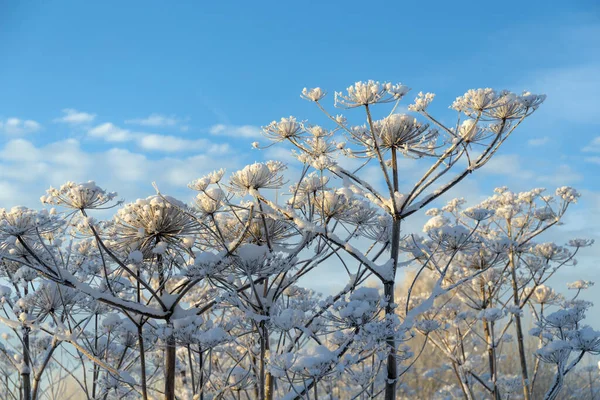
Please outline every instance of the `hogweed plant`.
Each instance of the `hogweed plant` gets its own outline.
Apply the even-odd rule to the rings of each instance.
[[[468,399],[481,394],[498,398],[519,389],[527,398],[537,386],[524,359],[520,381],[500,375],[497,345],[512,325],[522,334],[521,312],[536,299],[555,299],[544,284],[556,268],[573,261],[574,252],[532,242],[535,237],[556,223],[578,195],[571,188],[561,188],[554,203],[538,191],[516,196],[505,190],[481,205],[459,214],[459,201],[440,211],[426,225],[426,239],[401,230],[404,220],[433,202],[490,160],[509,136],[545,100],[543,96],[482,89],[468,91],[450,106],[458,115],[456,125],[447,126],[427,111],[435,95],[420,93],[409,107],[410,115],[397,112],[408,87],[370,81],[356,83],[344,93],[335,93],[335,105],[361,121],[352,125],[345,116],[330,114],[321,103],[327,94],[320,88],[302,90],[301,97],[316,104],[330,123],[330,129],[291,117],[264,126],[264,135],[274,143],[261,147],[291,145],[301,173],[289,184],[285,164],[279,161],[256,162],[230,174],[220,169],[188,184],[197,195],[189,205],[162,193],[126,204],[92,182],[51,187],[41,199],[50,209],[39,211],[18,207],[0,212],[1,295],[4,312],[1,321],[14,335],[0,351],[5,389],[25,399],[51,397],[54,370],[70,378],[88,399],[223,399],[398,398],[416,395],[405,379],[428,346],[441,346],[458,376],[458,387]],[[587,304],[576,300],[564,304],[563,323],[534,304],[540,347],[536,364],[552,362],[557,370],[553,393],[558,393],[582,353],[595,352],[594,334],[581,323]],[[464,343],[482,335],[488,346],[489,372],[470,369],[456,351],[454,334],[439,317],[460,308],[474,310],[465,319]],[[342,289],[326,297],[302,286],[304,279],[326,269],[339,272]],[[429,293],[415,293],[424,273],[415,274],[404,297],[395,297],[398,270],[415,264],[433,277]],[[412,182],[402,167],[405,159],[417,159],[428,168]],[[115,208],[110,220],[96,220],[95,211]],[[372,277],[382,285],[383,293],[366,283]],[[411,343],[424,336],[424,345],[416,350]],[[575,250],[588,242],[574,241]],[[18,374],[3,373],[12,367]],[[459,297],[464,303],[446,301]]]
[[[427,111],[435,96],[431,93],[420,93],[408,109],[421,117],[397,113],[399,103],[410,90],[404,85],[370,81],[358,82],[347,89],[346,93],[335,92],[335,107],[354,111],[363,110],[364,123],[352,126],[344,116],[330,114],[322,104],[326,94],[321,88],[303,89],[302,97],[314,103],[332,123],[331,129],[299,121],[291,117],[272,122],[264,128],[265,134],[275,142],[288,142],[294,147],[296,157],[303,165],[300,181],[311,178],[310,170],[316,171],[322,184],[312,196],[305,196],[309,208],[321,207],[329,212],[307,221],[305,209],[300,216],[297,209],[303,207],[299,184],[294,188],[292,198],[285,207],[278,207],[279,214],[286,218],[300,230],[318,236],[331,246],[337,246],[360,264],[357,274],[362,268],[379,279],[384,287],[386,321],[388,325],[385,399],[390,400],[396,398],[396,385],[399,377],[397,343],[414,323],[415,316],[428,307],[428,302],[417,308],[401,322],[396,319],[394,292],[396,274],[400,266],[401,244],[401,225],[405,219],[441,196],[471,173],[485,165],[520,124],[537,109],[546,97],[529,93],[521,95],[489,89],[470,90],[454,102],[450,107],[459,114],[455,126],[447,126]],[[371,216],[361,221],[353,238],[366,237],[378,230],[375,234],[385,250],[385,261],[376,264],[356,247],[337,236],[333,230],[354,221],[347,221],[346,213],[357,215],[350,206],[357,202],[367,203]],[[401,157],[428,159],[430,166],[421,177],[412,182],[400,184],[403,173],[400,162]],[[369,163],[379,167],[379,178],[361,173]],[[344,160],[358,160],[363,163],[353,171],[343,167]],[[389,111],[380,119],[375,119],[373,112],[387,105]],[[441,289],[431,295],[429,303],[445,291]],[[268,200],[256,192],[258,200],[271,204]],[[379,181],[383,181],[383,193],[377,189]],[[338,188],[330,189],[334,181],[338,181]],[[370,214],[361,210],[360,215]]]
[[[505,188],[496,189],[496,194],[473,207],[463,209],[464,200],[454,199],[442,208],[426,211],[431,218],[424,227],[427,238],[413,236],[407,246],[416,256],[421,266],[417,275],[423,274],[425,281],[439,275],[439,259],[430,248],[441,244],[439,230],[452,223],[464,231],[477,227],[477,240],[480,244],[471,252],[466,252],[455,258],[444,283],[448,285],[482,270],[480,275],[459,287],[427,313],[427,318],[440,324],[434,334],[425,335],[426,342],[438,354],[444,355],[451,364],[462,396],[469,398],[492,397],[498,400],[511,397],[536,398],[555,399],[562,388],[565,375],[579,363],[585,354],[598,354],[600,334],[583,324],[584,313],[592,304],[577,299],[580,291],[590,286],[590,282],[578,281],[568,286],[577,290],[574,297],[568,300],[548,286],[548,282],[561,268],[576,264],[575,256],[581,248],[591,245],[593,241],[582,239],[572,239],[564,247],[551,242],[535,242],[538,237],[559,223],[570,205],[577,201],[579,194],[573,188],[563,187],[556,190],[555,196],[546,195],[544,189],[535,189],[528,192],[514,193]],[[543,389],[536,385],[541,362],[556,364],[555,381]],[[526,349],[528,344],[522,327],[525,311],[531,311],[531,318],[537,325],[530,333],[539,339],[536,349]],[[515,349],[521,373],[515,375],[514,365],[506,363],[503,349]],[[555,347],[564,346],[560,362],[553,359]],[[557,316],[569,317],[570,323],[556,327]],[[536,355],[534,365],[530,365],[532,354]],[[561,309],[548,314],[553,307]],[[427,295],[425,289],[419,296]]]

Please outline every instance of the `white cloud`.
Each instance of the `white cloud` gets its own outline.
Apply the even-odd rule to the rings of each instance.
[[[128,201],[154,194],[151,182],[156,181],[161,190],[184,200],[191,200],[194,194],[185,186],[191,181],[217,168],[223,167],[235,170],[244,162],[243,157],[220,158],[213,147],[219,145],[208,145],[201,154],[188,157],[151,157],[141,152],[117,147],[104,151],[89,151],[83,148],[78,140],[70,139],[41,146],[23,139],[16,139],[0,144],[0,207],[11,207],[15,205],[25,205],[31,207],[40,207],[39,198],[49,186],[58,186],[69,180],[79,182],[93,179],[108,190],[115,190]]]
[[[584,161],[590,163],[592,163],[600,165],[600,157],[596,156],[594,157],[588,157],[584,158]]]
[[[529,146],[535,147],[542,146],[546,144],[550,141],[550,138],[546,136],[545,137],[529,139],[527,143],[528,143]]]
[[[544,176],[538,176],[537,181],[544,183],[548,183],[555,186],[571,185],[583,181],[583,176],[574,170],[573,168],[566,164],[560,164],[550,175]]]
[[[582,149],[582,151],[587,152],[596,152],[600,153],[600,136],[596,137],[587,145],[587,146]]]
[[[62,110],[65,115],[59,118],[54,119],[54,122],[65,123],[75,125],[87,123],[91,123],[95,119],[96,115],[91,113],[81,112],[71,108],[67,108]]]
[[[214,143],[205,139],[187,139],[170,135],[164,135],[141,132],[133,132],[128,129],[121,128],[113,124],[106,122],[91,129],[87,132],[90,137],[102,139],[107,142],[118,143],[133,142],[140,148],[147,151],[160,152],[173,152],[200,151],[207,153],[223,154],[230,150],[229,144],[225,143]]]
[[[9,118],[5,120],[0,120],[0,133],[5,133],[5,134],[18,136],[36,132],[42,128],[41,124],[33,120],[22,120],[18,118]]]
[[[140,118],[130,119],[125,121],[126,124],[130,124],[146,126],[159,127],[173,126],[177,125],[180,121],[176,118],[172,116],[167,116],[159,114],[152,114],[145,118]]]
[[[111,123],[104,123],[89,130],[88,134],[92,137],[100,138],[105,140],[109,142],[125,142],[130,140],[134,137],[129,130],[123,129],[118,127]]]
[[[232,125],[217,124],[212,126],[209,130],[209,133],[212,135],[224,136],[248,138],[257,138],[262,136],[261,132],[261,128],[255,126],[249,125],[236,126]]]
[[[540,110],[547,119],[558,120],[565,122],[570,121],[578,123],[597,123],[597,106],[600,102],[600,77],[598,73],[600,62],[586,64],[541,71],[532,86],[532,90],[545,93],[549,96]],[[576,101],[565,101],[565,99],[576,99]]]
[[[214,144],[206,140],[201,139],[195,140],[190,140],[181,138],[174,136],[151,134],[146,135],[140,135],[137,139],[138,145],[143,149],[152,151],[175,152],[197,150],[203,150],[204,152],[217,153],[223,153],[229,150],[229,144]]]
[[[491,158],[480,171],[485,174],[496,175],[506,175],[513,178],[524,179],[529,179],[533,178],[535,174],[531,171],[525,169],[522,165],[521,160],[519,155],[513,154],[503,155],[505,154],[499,154]]]

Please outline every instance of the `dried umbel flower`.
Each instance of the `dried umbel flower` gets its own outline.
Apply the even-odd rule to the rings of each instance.
[[[489,88],[483,89],[472,89],[468,91],[462,96],[457,98],[450,108],[464,113],[474,118],[481,119],[507,120],[519,118],[526,116],[529,110],[535,110],[545,99],[545,95],[534,95],[526,91],[521,97],[507,91],[503,91],[497,92]]]
[[[581,248],[590,246],[595,242],[594,239],[593,239],[576,238],[569,241],[567,245],[571,247]]]
[[[129,251],[138,250],[142,252],[145,258],[151,258],[155,254],[154,249],[158,246],[160,250],[178,250],[187,251],[185,240],[196,233],[197,225],[195,221],[186,211],[186,206],[177,200],[167,196],[151,196],[145,199],[140,199],[123,207],[114,218],[113,234],[116,245],[120,248]]]
[[[533,247],[532,252],[537,256],[549,261],[561,262],[566,260],[572,256],[568,249],[551,242],[546,243],[538,244]]]
[[[94,209],[102,207],[111,201],[117,196],[117,192],[108,192],[96,185],[95,181],[89,181],[86,183],[76,183],[69,181],[62,185],[59,189],[49,188],[46,196],[42,196],[40,199],[43,204],[59,205],[68,208],[83,210],[86,209]]]
[[[291,116],[288,118],[281,118],[280,122],[273,121],[268,125],[263,127],[263,133],[269,138],[273,140],[278,141],[289,139],[295,139],[300,137],[303,132],[303,128],[302,123],[298,122],[295,117]]]
[[[482,131],[479,127],[476,120],[470,119],[466,119],[461,125],[459,129],[459,136],[467,143],[474,142],[480,139]]]
[[[549,343],[540,349],[536,351],[535,355],[543,361],[547,363],[558,364],[566,361],[568,358],[572,350],[572,346],[569,342],[562,340],[554,340]]]
[[[421,334],[426,335],[427,335],[437,330],[441,327],[441,323],[439,321],[431,319],[424,319],[415,323],[415,327]]]
[[[61,316],[65,313],[69,313],[70,311],[82,297],[77,291],[66,287],[59,287],[56,283],[44,282],[32,293],[25,298],[30,315],[35,318],[40,322],[49,316]]]
[[[467,209],[462,213],[467,217],[479,222],[487,219],[494,215],[494,210],[490,210],[483,208],[471,207]]]
[[[531,299],[535,302],[539,304],[548,305],[559,304],[563,299],[562,295],[556,292],[551,288],[544,285],[540,285],[534,288],[527,288],[525,293],[528,295],[532,292]]]
[[[378,210],[375,208],[368,202],[357,199],[352,199],[349,205],[349,211],[346,216],[343,217],[343,220],[348,222],[359,227],[376,223],[376,219],[378,216]]]
[[[327,219],[334,218],[344,218],[350,207],[350,203],[348,198],[345,194],[340,192],[327,191],[318,193],[314,203],[315,212]]]
[[[522,105],[523,107],[537,109],[545,100],[547,95],[540,95],[532,94],[531,92],[525,91],[517,99]]]
[[[246,277],[250,275],[261,276],[266,276],[276,271],[280,271],[288,269],[292,265],[295,260],[291,260],[287,258],[282,254],[270,252],[267,245],[256,245],[247,243],[238,248],[235,255],[231,259],[234,266],[240,271],[241,275]]]
[[[414,118],[404,114],[393,114],[381,120],[375,122],[374,126],[375,130],[375,134],[380,144],[380,148],[385,149],[395,149],[400,151],[407,155],[414,155],[419,157],[431,153],[431,149],[435,147],[435,141],[438,136],[438,130],[429,129],[429,125],[421,123]]]
[[[230,184],[231,190],[241,195],[245,195],[255,190],[264,189],[276,189],[281,187],[283,183],[283,178],[281,174],[286,168],[285,164],[275,161],[270,161],[265,163],[255,163],[247,166],[233,174],[230,179]]]
[[[445,225],[440,228],[431,230],[428,232],[430,237],[444,248],[450,250],[465,250],[473,247],[479,244],[477,241],[473,239],[471,231],[462,225],[451,226]]]
[[[594,354],[598,354],[600,351],[600,332],[596,331],[590,327],[587,326],[582,328],[575,332],[570,338],[571,339],[570,343],[574,351],[588,352]]]
[[[221,169],[212,172],[204,177],[197,179],[191,182],[188,186],[191,190],[202,191],[206,190],[209,185],[219,183],[225,173],[225,169]]]
[[[574,282],[568,283],[567,284],[568,289],[575,290],[584,290],[588,289],[595,284],[591,281],[582,280],[578,280]]]
[[[263,216],[262,215],[253,219],[253,220],[248,229],[248,238],[253,244],[263,245],[269,243],[275,244],[276,243],[285,243],[286,240],[295,235],[295,232],[289,222],[279,219]]]
[[[309,88],[311,89],[304,88],[302,91],[301,97],[307,100],[316,102],[320,100],[325,97],[326,93],[325,91],[318,87],[316,88]]]
[[[492,109],[498,106],[498,96],[497,92],[490,88],[486,88],[484,89],[470,89],[462,96],[456,98],[456,99],[450,108],[458,111],[469,112],[483,112],[481,111]]]
[[[7,237],[30,236],[35,236],[52,232],[63,225],[63,221],[59,219],[57,215],[53,215],[46,210],[36,211],[20,205],[9,210],[4,209],[0,209],[0,240]]]
[[[313,194],[313,195],[320,191],[326,190],[326,185],[329,180],[329,177],[312,172],[299,182],[297,186],[290,187],[290,192],[297,192],[302,195]]]
[[[327,157],[338,151],[337,143],[330,140],[326,137],[318,136],[320,137],[315,137],[306,139],[304,143],[305,147],[306,154],[312,158],[317,159],[321,157]]]
[[[386,243],[391,239],[392,227],[392,220],[390,216],[386,215],[380,215],[375,218],[368,224],[364,225],[359,228],[361,235],[368,239],[376,241],[382,243]]]
[[[345,95],[340,92],[335,92],[335,107],[352,108],[372,104],[389,102],[401,99],[411,89],[401,84],[393,85],[387,82],[382,83],[371,80],[364,82],[356,82],[354,85],[347,88],[347,94]]]
[[[432,93],[426,93],[420,92],[419,91],[418,96],[415,100],[414,104],[409,105],[408,108],[410,111],[421,112],[426,111],[426,110],[429,105],[433,100],[436,94]]]
[[[484,319],[488,321],[493,322],[497,321],[504,317],[504,314],[502,310],[498,308],[488,308],[483,310],[478,314],[478,318],[480,319]]]
[[[342,324],[348,324],[351,326],[359,326],[374,318],[379,309],[380,305],[381,296],[376,288],[361,287],[357,289],[350,295],[348,300],[341,300],[336,303],[333,308],[337,311],[339,318],[334,315],[330,315],[330,317]]]
[[[219,188],[210,188],[201,193],[198,194],[194,200],[196,206],[203,214],[208,215],[212,215],[218,211],[222,206],[225,199],[226,201],[226,195],[224,191]]]
[[[581,195],[577,190],[571,187],[565,186],[561,187],[556,190],[556,195],[563,199],[565,202],[570,203],[576,203],[578,199]]]

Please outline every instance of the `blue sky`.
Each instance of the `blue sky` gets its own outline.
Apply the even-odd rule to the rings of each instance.
[[[20,204],[37,206],[39,197],[49,185],[92,179],[130,200],[151,194],[154,179],[166,190],[186,198],[185,183],[219,166],[235,169],[266,156],[249,150],[261,126],[287,115],[319,120],[314,106],[298,98],[302,87],[322,86],[331,93],[360,80],[374,79],[403,83],[413,88],[410,100],[421,90],[438,94],[432,109],[443,118],[452,118],[447,105],[469,88],[484,87],[546,93],[549,99],[486,168],[457,188],[455,194],[477,200],[501,184],[519,190],[542,186],[572,185],[582,190],[585,196],[556,236],[562,241],[574,236],[600,237],[600,8],[596,1],[479,1],[379,2],[375,1],[269,2],[48,1],[0,1],[0,208]],[[600,243],[584,259],[576,278],[594,279]]]

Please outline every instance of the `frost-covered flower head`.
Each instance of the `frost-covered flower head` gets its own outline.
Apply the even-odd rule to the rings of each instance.
[[[506,91],[500,92],[495,107],[483,111],[484,115],[489,118],[505,121],[520,118],[525,115],[527,108],[519,101],[518,96],[513,93]],[[506,121],[504,125],[508,124]],[[502,127],[502,124],[498,125]]]
[[[352,86],[348,87],[345,95],[340,92],[335,92],[335,107],[352,108],[372,104],[389,102],[401,99],[411,89],[401,84],[394,85],[387,82],[382,83],[371,80],[364,82],[357,82]]]
[[[570,203],[576,203],[579,198],[581,195],[577,190],[571,187],[565,186],[563,187],[557,188],[556,193],[556,195],[563,199],[565,202]]]
[[[551,288],[547,286],[543,285],[539,285],[533,289],[529,287],[526,291],[526,294],[533,292],[531,298],[535,303],[546,305],[559,304],[563,299],[562,295],[556,292]]]
[[[568,283],[567,284],[568,289],[573,290],[584,290],[588,289],[595,284],[591,281],[582,280],[578,280],[574,282]]]
[[[441,322],[437,320],[431,319],[423,319],[421,320],[416,322],[415,325],[415,329],[417,329],[421,334],[426,335],[437,330],[441,327]]]
[[[269,138],[276,141],[280,141],[288,139],[295,139],[300,137],[303,132],[303,127],[302,123],[297,121],[295,117],[291,116],[288,118],[283,118],[279,121],[273,121],[268,125],[263,127],[263,133]]]
[[[337,311],[339,318],[332,316],[338,322],[352,326],[360,326],[374,318],[379,310],[379,304],[381,296],[376,288],[362,287],[351,293],[348,300],[343,299],[334,304],[334,310]]]
[[[319,192],[316,197],[314,206],[316,211],[325,218],[339,218],[345,216],[349,210],[351,206],[350,200],[345,193],[338,190],[339,191],[331,191]]]
[[[212,172],[204,177],[197,179],[188,184],[188,187],[193,190],[200,191],[205,191],[210,184],[215,184],[220,182],[225,172],[225,169],[221,169]]]
[[[459,128],[459,136],[467,143],[475,142],[481,139],[484,132],[478,125],[477,121],[473,119],[465,119]]]
[[[467,201],[463,198],[455,198],[449,201],[448,201],[446,205],[442,207],[442,211],[453,213],[458,212],[466,202]]]
[[[288,260],[280,254],[270,252],[268,245],[258,245],[247,243],[240,246],[237,250],[232,260],[233,265],[241,271],[241,276],[246,277],[250,275],[265,276],[289,268],[290,264],[294,260]]]
[[[127,204],[119,210],[114,218],[113,232],[116,243],[119,247],[129,251],[140,250],[145,258],[150,258],[159,251],[164,252],[170,249],[187,251],[189,246],[184,240],[196,234],[197,226],[194,220],[186,211],[186,205],[171,197],[156,195]]]
[[[268,216],[260,215],[253,219],[248,229],[248,239],[252,244],[263,245],[269,243],[283,243],[288,239],[295,234],[295,232],[289,222],[282,219],[273,218]],[[264,204],[262,208],[267,208]]]
[[[510,376],[504,376],[498,379],[498,385],[501,389],[504,396],[507,396],[504,398],[513,398],[513,396],[518,396],[522,392],[523,388],[522,379],[520,376],[512,375]]]
[[[570,240],[567,244],[567,246],[578,248],[587,247],[592,245],[596,241],[593,239],[578,238]]]
[[[517,101],[522,104],[523,107],[530,108],[536,108],[544,102],[546,98],[546,95],[537,95],[527,91],[524,91],[521,96],[517,97]]]
[[[377,218],[378,214],[377,215],[378,210],[372,206],[369,202],[357,199],[351,199],[349,204],[348,211],[345,216],[343,220],[357,226],[362,226],[371,224],[376,223],[375,219]]]
[[[20,282],[26,285],[35,280],[38,276],[38,272],[34,269],[27,266],[22,266],[14,273],[13,278],[13,282]]]
[[[59,189],[49,188],[46,196],[42,196],[40,200],[44,204],[58,205],[69,208],[81,210],[99,208],[107,204],[117,196],[117,192],[108,192],[96,185],[95,181],[89,181],[86,183],[76,183],[69,181],[62,185]]]
[[[316,136],[305,140],[304,145],[305,145],[304,150],[308,156],[315,159],[324,156],[328,156],[333,154],[338,151],[337,143],[328,139],[328,133],[323,136]],[[320,134],[319,131],[315,133]]]
[[[320,100],[325,97],[326,93],[325,91],[318,87],[314,88],[309,88],[311,89],[304,88],[302,91],[301,97],[307,100],[316,102]]]
[[[498,92],[489,88],[484,89],[472,89],[468,91],[462,96],[456,99],[451,108],[465,113],[470,116],[485,119],[502,120],[504,121],[521,118],[536,110],[546,97],[545,95],[536,95],[529,92],[524,92],[520,97],[506,90]]]
[[[429,129],[429,125],[421,123],[415,118],[404,114],[394,114],[374,123],[375,133],[380,143],[381,149],[396,149],[406,154],[421,156],[431,153],[431,149],[435,147],[435,141],[438,136],[438,131],[434,129]]]
[[[502,310],[498,308],[488,308],[483,310],[478,314],[478,318],[480,319],[484,319],[488,321],[493,322],[497,321],[503,318],[504,314]]]
[[[428,220],[425,224],[423,228],[423,232],[428,233],[435,230],[439,229],[449,224],[449,219],[439,213]]]
[[[321,345],[317,345],[308,349],[307,351],[299,353],[291,369],[292,371],[301,375],[315,378],[316,377],[321,377],[330,372],[331,366],[337,359],[336,353],[332,351],[325,346]]]
[[[433,100],[436,94],[432,93],[428,93],[418,92],[418,96],[415,100],[414,104],[409,105],[408,108],[410,111],[419,112],[426,111],[429,105]]]
[[[440,243],[441,246],[449,250],[464,250],[474,246],[478,243],[472,238],[472,232],[463,225],[457,225],[453,226],[445,225],[437,229],[433,229],[428,232],[429,236],[436,242]]]
[[[533,254],[546,260],[551,261],[559,262],[567,260],[571,255],[568,249],[564,247],[556,245],[557,244],[550,242],[535,245],[532,250]]]
[[[315,172],[311,172],[298,183],[297,187],[295,186],[290,187],[290,192],[294,193],[296,191],[300,194],[304,195],[311,194],[315,194],[320,191],[326,190],[326,185],[329,180],[329,176],[319,174]]]
[[[203,214],[208,215],[212,215],[218,211],[222,207],[224,202],[226,199],[226,195],[224,191],[217,187],[213,187],[208,189],[203,192],[199,193],[194,200],[196,206]]]
[[[392,225],[392,218],[388,215],[380,215],[375,218],[370,223],[360,227],[361,236],[382,243],[386,243],[391,239]]]
[[[486,208],[472,207],[471,207],[466,209],[463,213],[467,217],[479,222],[483,221],[493,216],[494,214],[494,210],[484,209]]]
[[[12,237],[22,236],[42,234],[48,233],[53,231],[62,225],[62,221],[56,216],[46,210],[36,211],[20,205],[9,210],[4,209],[0,209],[0,237],[5,236],[14,236]]]
[[[283,163],[276,161],[269,161],[265,163],[256,163],[248,165],[241,170],[234,173],[230,179],[230,185],[231,189],[241,195],[245,195],[252,191],[260,189],[276,189],[281,187],[283,183],[283,178],[280,173],[287,167]]]
[[[535,355],[543,361],[547,363],[556,364],[562,363],[567,360],[572,350],[572,346],[568,341],[562,340],[554,340],[551,341],[543,347],[536,351]]]
[[[59,287],[56,283],[44,282],[32,293],[25,298],[28,308],[30,314],[40,322],[44,320],[48,316],[61,316],[65,313],[69,313],[72,308],[81,297],[75,290],[65,287]]]
[[[553,220],[557,218],[557,216],[553,209],[547,206],[545,207],[538,208],[533,211],[533,217],[541,221],[548,221]]]
[[[580,321],[582,316],[579,314],[579,310],[575,309],[560,309],[546,316],[544,319],[545,324],[553,328],[560,329],[570,329],[576,325]]]
[[[321,155],[321,156],[314,158],[310,158],[310,162],[311,166],[317,170],[322,171],[329,169],[335,166],[337,164],[336,163],[333,158],[330,157],[326,155]]]
[[[586,352],[594,354],[598,354],[600,351],[600,332],[597,331],[588,326],[586,326],[578,330],[571,335],[570,339],[570,343],[573,349],[577,351]]]
[[[462,96],[456,98],[450,108],[459,111],[470,113],[477,113],[492,109],[498,106],[499,94],[491,88],[486,88],[484,89],[470,89]]]

